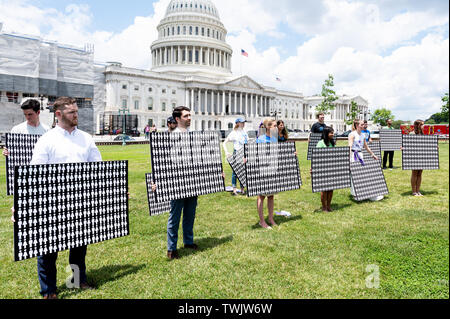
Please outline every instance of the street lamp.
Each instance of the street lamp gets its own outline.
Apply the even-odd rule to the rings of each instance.
[[[123,105],[122,108],[119,109],[119,116],[122,112],[123,114],[123,130],[122,135],[123,141],[122,146],[126,146],[126,116],[131,114],[130,113],[128,107],[125,105]]]
[[[42,95],[38,96],[40,97],[40,110],[43,111],[44,110],[43,106],[44,96]]]

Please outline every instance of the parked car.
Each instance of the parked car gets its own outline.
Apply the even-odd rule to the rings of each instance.
[[[119,135],[115,137],[114,140],[115,141],[123,141],[123,135]],[[133,141],[135,140],[131,137],[127,135],[125,135],[125,141]]]
[[[137,129],[133,129],[131,132],[131,136],[136,137],[140,137],[140,133],[141,134]]]

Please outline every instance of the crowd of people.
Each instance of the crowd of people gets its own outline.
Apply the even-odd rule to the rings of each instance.
[[[42,135],[35,147],[31,164],[52,164],[82,162],[93,162],[102,161],[102,157],[92,137],[88,134],[78,129],[78,107],[74,98],[61,97],[54,103],[54,110],[57,121],[56,128],[50,129],[39,121],[40,105],[37,100],[28,100],[21,107],[26,118],[25,122],[13,128],[11,133]],[[179,258],[177,248],[179,225],[183,214],[183,239],[185,248],[195,250],[199,248],[194,241],[194,226],[198,197],[172,200],[167,226],[167,256],[170,260]],[[46,299],[57,299],[56,282],[56,262],[58,254],[54,253],[38,257],[37,264],[37,272],[41,289],[40,293]],[[363,147],[375,160],[379,160],[369,147],[370,134],[367,130],[367,122],[356,120],[353,126],[353,130],[348,139],[348,145],[351,151],[351,161],[363,163],[362,153]],[[283,143],[288,141],[289,135],[283,120],[266,119],[261,123],[260,130],[256,143]],[[223,145],[227,157],[231,156],[242,150],[249,141],[249,137],[245,130],[246,119],[240,118],[236,120],[234,129],[226,138]],[[259,225],[267,230],[277,226],[274,217],[274,194],[260,194],[257,199],[257,209],[259,217]],[[191,110],[186,107],[177,107],[173,112],[173,116],[167,120],[168,131],[172,133],[181,133],[189,131],[191,123]],[[79,270],[78,275],[79,289],[94,289],[87,283],[85,259],[88,247],[84,246],[70,250],[69,261],[70,265],[76,265]],[[334,130],[323,122],[325,117],[322,113],[318,115],[318,122],[313,125],[312,133],[322,133],[322,138],[315,147],[320,148],[335,147]],[[411,179],[412,192],[413,196],[421,196],[420,189],[422,178],[422,171],[413,171]],[[322,212],[332,212],[331,204],[333,196],[333,191],[326,191],[321,193]],[[414,123],[415,130],[410,134],[422,134],[423,121],[419,120]],[[232,175],[233,196],[238,195],[237,186],[238,179],[234,171]],[[264,217],[264,202],[267,197],[269,227]],[[147,126],[145,130],[146,137],[156,131],[156,127]],[[383,161],[385,166],[388,155],[391,168],[394,155],[388,154]],[[233,144],[233,152],[228,151],[226,146],[229,142]],[[245,187],[240,183],[240,193],[245,194]],[[3,156],[10,156],[6,147],[3,151]],[[158,186],[154,184],[152,188],[154,192]],[[15,222],[13,213],[12,221]]]

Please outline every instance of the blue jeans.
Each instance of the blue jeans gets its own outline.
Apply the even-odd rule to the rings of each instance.
[[[232,184],[233,188],[236,188],[237,187],[237,183],[238,179],[237,176],[233,170],[232,175]],[[242,189],[243,187],[240,181],[239,182]]]
[[[56,284],[57,280],[57,276],[56,261],[59,253],[53,253],[48,255],[37,257],[37,263],[38,277],[41,289],[40,293],[42,296],[56,293],[57,288]],[[80,279],[79,284],[87,283],[86,272],[85,258],[87,250],[87,246],[82,246],[82,247],[70,249],[69,260],[69,264],[78,266],[80,273]]]
[[[173,251],[177,250],[178,233],[182,210],[183,212],[183,239],[185,245],[190,245],[194,244],[194,234],[193,229],[195,218],[197,203],[197,197],[171,201],[171,209],[168,221],[167,232],[168,247],[168,251]]]

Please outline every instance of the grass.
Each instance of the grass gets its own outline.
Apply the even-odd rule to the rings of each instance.
[[[320,213],[320,194],[312,194],[309,164],[306,160],[306,143],[297,143],[304,186],[299,190],[278,194],[275,198],[275,209],[292,212],[292,218],[275,217],[279,226],[269,232],[257,226],[256,198],[231,197],[229,193],[221,193],[200,197],[194,231],[199,251],[180,249],[181,260],[171,261],[166,260],[166,230],[168,214],[149,218],[144,175],[151,170],[148,145],[100,147],[104,160],[129,160],[130,208],[130,236],[89,246],[87,260],[88,278],[98,286],[97,290],[80,292],[66,289],[68,252],[60,252],[57,264],[60,298],[110,298],[162,299],[171,298],[248,298],[252,299],[353,298],[449,298],[449,144],[440,144],[441,171],[425,171],[422,189],[425,197],[411,197],[410,172],[401,170],[401,154],[396,152],[393,171],[385,171],[390,194],[381,202],[353,202],[349,189],[336,191],[333,201],[334,213],[328,214]],[[5,196],[5,163],[0,163],[0,298],[40,298],[36,269],[36,259],[14,263],[13,258],[13,228],[9,218],[13,199]],[[371,274],[365,270],[368,265],[377,265],[380,273],[380,287],[376,289],[366,288],[366,278]],[[224,165],[228,186],[231,179],[231,171],[228,165]],[[183,247],[181,229],[179,247]]]

